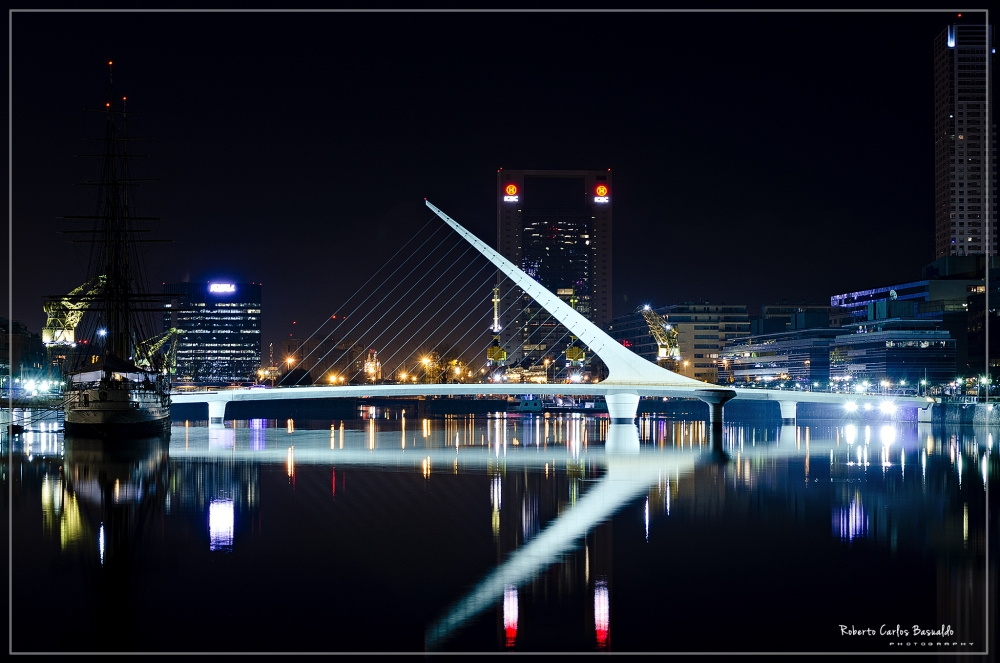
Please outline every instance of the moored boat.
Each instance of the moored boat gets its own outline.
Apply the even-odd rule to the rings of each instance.
[[[90,223],[90,229],[67,231],[87,235],[92,246],[86,283],[67,295],[48,297],[45,308],[49,316],[42,338],[50,349],[62,347],[70,357],[64,391],[65,431],[85,435],[118,436],[147,435],[170,429],[170,367],[163,349],[164,334],[154,334],[154,312],[160,310],[160,296],[143,291],[144,272],[139,243],[151,240],[138,238],[136,234],[150,231],[138,225],[156,218],[135,216],[136,199],[135,190],[144,180],[132,176],[131,159],[143,156],[131,154],[125,97],[117,98],[110,78],[109,97],[101,111],[105,116],[103,152],[91,155],[102,160],[101,179],[83,184],[99,187],[98,206],[94,215],[61,217]]]

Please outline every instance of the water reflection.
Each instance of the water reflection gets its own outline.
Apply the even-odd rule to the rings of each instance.
[[[70,530],[72,538],[85,541],[99,551],[102,564],[107,568],[118,566],[128,568],[139,533],[146,522],[165,507],[168,481],[168,441],[164,436],[135,439],[126,442],[66,436],[65,440],[64,468],[66,508],[62,515],[63,529]],[[47,475],[43,481],[43,497],[45,490]]]
[[[419,420],[378,411],[360,421],[317,422],[251,420],[224,427],[175,426],[172,436],[125,447],[96,440],[66,439],[49,428],[26,433],[15,451],[17,493],[33,495],[15,508],[41,523],[41,541],[14,550],[17,568],[73,562],[51,581],[75,583],[76,568],[97,570],[98,583],[75,593],[80,613],[96,615],[146,600],[166,601],[170,640],[130,618],[133,636],[121,638],[89,617],[70,628],[103,633],[117,643],[103,649],[196,649],[196,629],[212,612],[191,604],[217,597],[240,596],[225,622],[249,651],[278,641],[277,636],[248,626],[259,616],[274,620],[322,619],[339,637],[337,649],[410,650],[611,650],[611,621],[615,624],[614,649],[631,651],[697,651],[721,646],[697,615],[714,614],[718,601],[744,597],[756,606],[729,627],[740,651],[869,651],[872,643],[845,642],[823,630],[839,620],[889,619],[903,623],[949,623],[968,641],[982,640],[986,569],[986,489],[996,468],[991,431],[971,428],[946,431],[912,423],[870,427],[838,422],[809,426],[725,425],[725,459],[711,453],[704,424],[648,417],[629,427],[587,417],[455,417]],[[17,578],[14,585],[16,634],[22,650],[38,630],[16,615],[40,606],[38,589]],[[391,630],[368,623],[372,607],[419,617]],[[776,641],[766,634],[776,619],[803,635]],[[318,635],[304,635],[300,647],[321,652],[331,646]],[[679,612],[646,611],[642,605],[674,605],[680,596],[687,607]],[[309,587],[287,602],[280,587]],[[845,568],[854,580],[848,594],[841,585]],[[805,612],[795,586],[810,598]]]

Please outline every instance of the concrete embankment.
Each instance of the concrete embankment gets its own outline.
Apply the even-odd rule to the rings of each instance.
[[[1000,404],[970,403],[941,403],[934,406],[933,423],[950,426],[955,425],[1000,426]]]

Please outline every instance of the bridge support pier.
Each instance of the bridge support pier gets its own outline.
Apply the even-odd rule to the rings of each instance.
[[[781,416],[783,424],[794,424],[796,421],[796,407],[797,403],[794,401],[778,401]]]
[[[209,422],[210,427],[220,427],[224,426],[224,420],[226,405],[226,401],[220,400],[208,400]]]
[[[736,396],[736,392],[717,390],[695,390],[695,395],[701,400],[708,404],[709,408],[708,430],[710,446],[713,452],[724,455],[723,442],[723,412],[725,403]]]
[[[611,424],[634,424],[637,413],[639,398],[638,394],[633,392],[619,392],[605,394],[605,400],[607,404]]]
[[[917,408],[918,423],[932,423],[933,419],[933,404],[929,404],[926,408]]]

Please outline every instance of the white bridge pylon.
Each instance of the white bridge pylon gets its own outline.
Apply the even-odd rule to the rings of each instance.
[[[604,389],[611,419],[635,419],[638,403],[637,386],[686,388],[698,392],[691,395],[710,402],[720,404],[735,396],[735,392],[698,380],[686,377],[651,363],[618,343],[606,333],[467,230],[438,208],[425,199],[425,204],[503,273],[602,359],[608,368],[608,378],[600,383]]]

